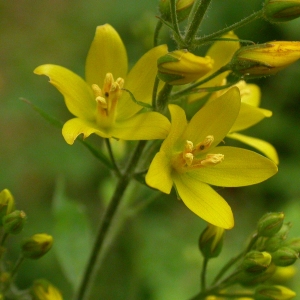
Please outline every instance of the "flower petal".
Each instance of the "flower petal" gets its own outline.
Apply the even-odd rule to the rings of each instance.
[[[277,152],[273,145],[263,140],[251,137],[237,133],[232,133],[227,135],[228,138],[231,138],[237,140],[250,146],[256,149],[261,152],[273,161],[278,165],[279,164],[279,160]]]
[[[96,102],[92,91],[83,79],[71,71],[63,67],[56,65],[47,64],[37,67],[34,71],[35,74],[48,76],[50,80],[49,82],[55,86],[61,93],[64,97],[66,105],[69,111],[74,115],[81,118],[89,119],[93,119],[95,114],[96,106]]]
[[[198,181],[198,179],[191,177],[190,172],[183,174],[174,174],[173,179],[178,193],[182,200],[189,209],[197,215],[206,221],[216,226],[228,229],[232,228],[234,225],[234,221],[232,212],[230,207],[225,200],[208,185],[204,183]]]
[[[172,188],[173,182],[171,176],[171,167],[170,160],[163,151],[161,151],[157,153],[152,161],[148,171],[145,178],[147,185],[148,185],[153,188],[160,190],[160,191],[165,193],[170,194]]]
[[[151,104],[152,100],[152,92],[157,71],[157,59],[167,53],[167,45],[162,45],[152,49],[142,56],[129,73],[125,80],[125,84],[124,88],[128,89],[134,96],[136,100],[146,103]],[[118,115],[117,117],[119,120],[129,118],[141,109],[142,107],[134,103],[131,99],[129,93],[123,93],[122,97],[118,104]]]
[[[242,102],[241,105],[239,114],[234,124],[230,130],[230,132],[234,132],[243,130],[248,128],[256,124],[262,120],[267,117],[271,117],[272,115],[272,111],[256,107]]]
[[[177,141],[185,130],[187,125],[187,122],[185,112],[182,108],[177,105],[172,105],[172,104],[168,106],[171,116],[171,128],[169,134],[162,144],[161,149],[170,155],[172,155],[172,151],[176,151],[176,143]],[[181,146],[179,144],[179,148],[177,150],[182,151]]]
[[[100,136],[106,138],[111,137],[111,135],[103,132],[101,131],[97,128],[95,123],[89,122],[82,119],[77,118],[73,118],[66,122],[63,127],[62,132],[63,135],[65,139],[68,144],[72,145],[77,137],[81,134],[83,134],[83,138],[85,139],[86,138],[93,133],[95,133]]]
[[[261,95],[260,87],[255,84],[249,84],[248,82],[244,88],[248,90],[246,94],[240,93],[242,94],[241,98],[243,103],[246,103],[253,106],[258,107],[259,107],[260,103]]]
[[[238,115],[240,108],[241,101],[240,98],[239,90],[237,87],[233,87],[224,94],[206,105],[196,113],[189,123],[185,132],[183,136],[183,140],[188,140],[192,141],[195,145],[200,142],[204,140],[208,135],[214,135],[214,141],[211,148],[215,146],[220,143],[229,131],[236,119]]]
[[[89,85],[96,84],[101,88],[102,88],[104,81],[105,75],[111,72],[116,80],[118,77],[125,78],[128,66],[126,50],[124,45],[119,35],[115,29],[109,24],[105,24],[96,28],[95,36],[88,53],[86,61],[86,80]]]
[[[212,185],[228,187],[232,187],[245,186],[259,183],[267,179],[276,174],[278,170],[276,164],[263,156],[251,151],[239,148],[222,146],[223,147],[217,147],[213,149],[214,153],[219,153],[224,155],[224,161],[212,167],[205,167],[189,172],[193,178]]]
[[[168,135],[170,128],[170,123],[168,119],[160,113],[156,112],[147,112],[138,114],[122,122],[116,122],[110,130],[111,136],[116,138],[128,140],[143,140],[164,139]]]

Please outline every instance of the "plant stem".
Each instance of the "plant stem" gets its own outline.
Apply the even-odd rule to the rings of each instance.
[[[121,173],[117,164],[114,157],[110,141],[107,137],[105,140],[105,143],[109,154],[109,156],[114,168],[114,170],[117,176],[120,177],[121,175]]]
[[[172,90],[173,86],[168,84],[169,83],[165,83],[164,87],[161,90],[158,95],[157,102],[157,110],[159,111],[163,111],[166,106],[166,105],[168,101],[169,96]]]
[[[186,33],[184,41],[185,41],[185,44],[189,46],[192,45],[195,38],[196,33],[203,19],[205,13],[211,1],[212,0],[201,0],[203,1],[199,1],[198,6],[192,19],[186,30]]]
[[[102,249],[106,236],[108,232],[113,219],[121,200],[124,195],[125,191],[128,186],[134,170],[138,162],[144,148],[146,144],[146,141],[140,141],[137,146],[127,166],[119,180],[113,195],[109,204],[104,214],[98,233],[91,256],[90,257],[86,270],[77,295],[75,299],[79,300],[83,300],[87,299],[91,286],[93,279],[96,275],[97,263],[98,257]]]
[[[208,262],[209,261],[208,258],[205,257],[203,261],[201,276],[201,292],[204,292],[206,289],[206,274]]]
[[[154,47],[158,46],[158,41],[159,33],[162,27],[163,23],[162,24],[161,20],[158,20],[158,21],[155,28],[154,35],[153,45]]]
[[[214,33],[206,36],[202,38],[196,38],[194,41],[194,45],[199,46],[211,41],[211,40],[231,31],[243,26],[253,21],[262,17],[263,15],[263,10],[260,10],[241,20],[240,21],[233,24]]]

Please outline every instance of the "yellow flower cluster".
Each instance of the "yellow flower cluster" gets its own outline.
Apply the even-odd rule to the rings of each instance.
[[[169,194],[174,186],[179,197],[189,209],[209,223],[228,230],[234,226],[234,220],[230,205],[210,186],[234,187],[250,185],[262,182],[277,173],[278,158],[275,149],[267,142],[238,133],[272,115],[271,111],[259,108],[260,92],[258,87],[241,81],[233,87],[225,89],[227,75],[231,72],[242,74],[265,75],[273,73],[300,58],[300,42],[274,42],[259,46],[249,46],[240,48],[237,37],[231,32],[223,36],[224,39],[236,39],[236,42],[220,41],[214,43],[208,51],[206,57],[199,57],[186,50],[177,50],[169,53],[166,45],[157,46],[146,53],[128,73],[127,53],[120,37],[112,26],[106,24],[98,27],[87,56],[85,80],[64,67],[49,64],[39,66],[34,70],[35,74],[48,76],[51,83],[63,94],[67,108],[75,116],[64,124],[62,134],[68,144],[72,144],[81,133],[85,139],[93,133],[101,137],[125,140],[163,140],[161,147],[151,163],[145,179],[149,186]],[[174,85],[198,83],[198,89],[207,91],[201,94],[197,92],[188,95],[190,102],[201,99],[208,94],[208,87],[225,87],[221,92],[212,93],[208,102],[188,121],[183,108],[175,104],[169,104],[171,123],[166,115],[149,109],[153,101],[152,89],[157,76],[162,80]],[[226,137],[241,141],[261,151],[265,156],[244,149],[222,145]],[[211,75],[223,66],[228,68],[221,74]],[[159,84],[158,91],[163,87]]]

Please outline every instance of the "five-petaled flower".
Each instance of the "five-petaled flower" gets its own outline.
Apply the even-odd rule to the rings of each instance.
[[[233,147],[223,146],[215,147],[222,141],[233,125],[239,113],[241,102],[238,88],[234,87],[223,95],[206,105],[196,113],[188,124],[184,110],[176,105],[169,105],[172,121],[170,133],[163,143],[159,151],[154,158],[146,176],[146,181],[148,185],[165,193],[170,193],[174,183],[178,195],[189,209],[202,218],[213,225],[228,229],[233,227],[234,221],[231,209],[227,203],[210,185],[229,187],[245,186],[258,183],[267,179],[277,172],[277,166],[270,160],[252,151]]]
[[[156,60],[167,53],[167,47],[163,45],[154,48],[149,51],[141,58],[127,75],[128,64],[126,50],[120,37],[112,26],[107,24],[97,27],[95,37],[91,45],[86,62],[86,81],[71,71],[63,67],[49,64],[39,66],[33,71],[37,74],[49,76],[51,82],[63,95],[68,109],[75,117],[64,124],[62,132],[67,144],[73,144],[76,138],[82,133],[84,138],[93,133],[105,138],[111,137],[128,140],[141,140],[162,139],[166,137],[170,127],[170,123],[166,117],[156,112],[148,112],[140,113],[143,107],[133,102],[129,93],[124,91],[123,87],[130,91],[138,101],[151,104],[152,90],[157,70]]]

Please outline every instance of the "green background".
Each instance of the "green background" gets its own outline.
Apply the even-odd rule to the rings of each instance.
[[[19,98],[25,98],[62,121],[68,120],[71,116],[65,107],[62,96],[44,78],[33,74],[34,68],[42,64],[50,63],[64,66],[83,76],[85,59],[97,25],[109,23],[116,28],[125,43],[131,66],[147,50],[151,48],[153,31],[157,20],[157,0],[113,0],[109,1],[51,0],[17,0],[13,1],[0,1],[0,190],[7,188],[14,194],[18,208],[28,213],[28,222],[22,234],[9,238],[9,259],[12,264],[17,258],[19,243],[22,238],[38,232],[47,232],[53,235],[55,240],[58,227],[64,226],[66,248],[55,249],[38,261],[25,261],[16,280],[21,288],[28,288],[34,279],[42,277],[48,279],[62,291],[65,299],[71,299],[71,280],[64,275],[65,268],[58,263],[58,257],[74,267],[80,277],[80,264],[72,258],[72,240],[77,245],[81,243],[83,261],[91,246],[90,237],[83,237],[78,233],[89,229],[81,226],[82,211],[89,217],[88,226],[95,236],[105,203],[112,190],[111,173],[79,143],[70,146],[66,144],[59,130],[49,124]],[[201,258],[197,248],[198,237],[205,224],[178,201],[173,193],[169,198],[157,193],[153,202],[137,215],[129,217],[120,227],[116,224],[118,242],[111,243],[103,264],[103,269],[91,299],[188,299],[199,291],[199,278]],[[218,268],[226,258],[243,247],[246,235],[250,234],[260,216],[266,212],[284,210],[288,221],[293,221],[292,237],[300,234],[300,189],[300,119],[300,61],[273,77],[252,81],[262,86],[262,107],[273,111],[273,116],[247,132],[270,142],[277,148],[280,157],[279,174],[259,185],[236,189],[217,189],[231,205],[236,219],[236,227],[227,233],[223,254],[211,263],[212,270]],[[200,34],[210,33],[231,24],[261,8],[261,1],[214,0],[204,20]],[[239,37],[259,43],[274,40],[300,40],[300,19],[274,26],[261,20],[236,31]],[[75,200],[81,206],[70,225],[54,216],[52,207],[62,195],[62,189],[68,198]],[[133,195],[143,203],[149,196],[149,191],[136,185],[127,193],[127,199]],[[102,148],[98,138],[90,137],[95,144]],[[65,208],[66,214],[72,214],[73,206]],[[300,291],[291,281],[291,287]],[[161,38],[168,35],[165,30]]]

